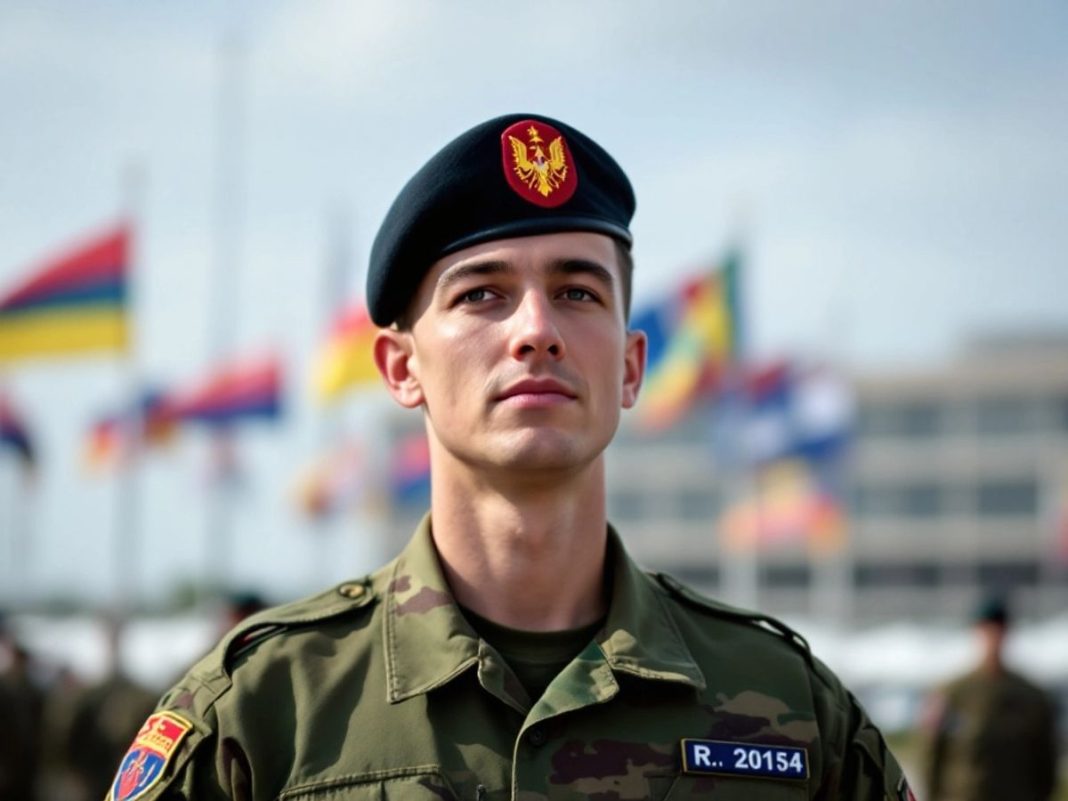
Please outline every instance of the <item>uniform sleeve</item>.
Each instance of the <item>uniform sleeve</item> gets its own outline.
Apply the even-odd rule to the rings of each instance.
[[[107,801],[123,801],[127,798],[135,798],[139,801],[247,801],[251,798],[249,762],[237,738],[220,730],[214,707],[214,698],[205,694],[196,681],[185,680],[164,696],[118,767]],[[165,745],[153,747],[153,738],[141,735],[162,717],[167,718],[165,733],[173,736],[176,731],[184,728],[177,743],[169,752]]]
[[[231,741],[229,747],[216,748],[217,737],[213,736],[193,747],[192,753],[161,781],[159,787],[143,798],[147,801],[247,801],[251,798],[247,761],[234,752],[235,748]]]
[[[860,704],[829,669],[817,662],[813,675],[813,692],[820,730],[822,772],[813,798],[817,801],[914,801],[914,797],[901,767],[887,746],[882,734],[870,720]]]

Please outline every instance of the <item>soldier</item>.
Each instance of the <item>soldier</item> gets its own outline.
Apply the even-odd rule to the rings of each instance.
[[[152,709],[156,699],[154,694],[130,677],[122,667],[121,646],[125,621],[109,615],[103,621],[106,639],[107,669],[103,677],[79,692],[75,698],[69,700],[71,707],[67,721],[70,725],[63,739],[67,769],[74,783],[81,787],[85,798],[94,799],[104,797],[110,787],[116,761],[123,755],[146,716]]]
[[[258,614],[241,625],[164,697],[121,765],[112,788],[113,801],[155,797],[260,799],[427,798],[485,801],[556,799],[903,799],[910,796],[902,771],[856,701],[795,633],[773,619],[706,600],[669,577],[639,571],[606,520],[603,452],[616,431],[621,410],[635,404],[644,371],[645,337],[626,328],[630,297],[632,189],[620,167],[596,142],[566,124],[536,115],[512,115],[484,122],[446,145],[402,188],[374,241],[368,278],[368,311],[380,327],[373,354],[387,388],[401,406],[422,410],[432,458],[431,510],[402,554],[385,568],[309,599]]]
[[[1043,691],[1005,665],[1003,650],[1009,624],[1008,607],[1002,598],[986,599],[977,610],[975,622],[981,657],[977,666],[936,693],[928,705],[927,792],[931,801],[977,801],[996,798],[1000,801],[1044,801],[1052,796],[1056,779],[1058,753],[1054,704]]]

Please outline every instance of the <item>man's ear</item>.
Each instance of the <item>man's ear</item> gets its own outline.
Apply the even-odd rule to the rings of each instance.
[[[391,328],[379,330],[374,341],[373,350],[374,362],[390,393],[399,404],[406,408],[417,408],[423,404],[424,398],[419,380],[417,376],[410,332],[400,331]]]
[[[636,404],[643,379],[646,365],[647,341],[645,332],[640,330],[627,331],[627,336],[624,355],[624,365],[622,403],[622,407],[626,409],[632,408]]]

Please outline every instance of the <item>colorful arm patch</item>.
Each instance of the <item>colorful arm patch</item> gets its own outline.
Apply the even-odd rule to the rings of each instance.
[[[121,762],[109,793],[108,801],[135,801],[160,782],[166,768],[181,742],[193,727],[190,722],[174,712],[158,712],[151,715],[144,724]]]
[[[805,780],[809,775],[806,748],[741,742],[689,739],[682,739],[683,773],[734,775],[765,778]]]

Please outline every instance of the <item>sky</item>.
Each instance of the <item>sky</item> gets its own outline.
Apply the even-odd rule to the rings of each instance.
[[[558,117],[596,138],[623,164],[635,187],[636,304],[670,291],[682,277],[712,267],[733,242],[744,253],[747,320],[752,354],[815,354],[866,372],[947,360],[975,334],[1067,327],[1068,285],[1068,7],[1059,2],[810,2],[547,2],[519,6],[477,1],[237,2],[216,4],[25,2],[0,3],[0,291],[46,257],[132,208],[138,229],[136,366],[112,358],[28,363],[3,371],[0,380],[31,417],[45,460],[34,492],[21,490],[9,458],[0,463],[0,549],[7,597],[63,592],[77,599],[104,600],[128,586],[153,599],[217,564],[203,499],[204,442],[192,437],[146,463],[139,480],[140,574],[117,576],[115,538],[119,491],[112,477],[85,478],[79,441],[92,417],[116,403],[132,374],[163,383],[189,380],[220,354],[282,349],[291,372],[286,425],[245,432],[240,445],[248,475],[232,514],[235,541],[231,577],[280,599],[367,570],[381,558],[372,520],[347,520],[318,533],[299,521],[289,497],[294,475],[333,431],[360,428],[383,413],[381,398],[349,400],[328,424],[310,398],[306,377],[332,305],[360,295],[369,242],[402,183],[447,140],[486,118],[519,110]],[[10,539],[17,530],[30,540],[28,556],[14,571]]]

